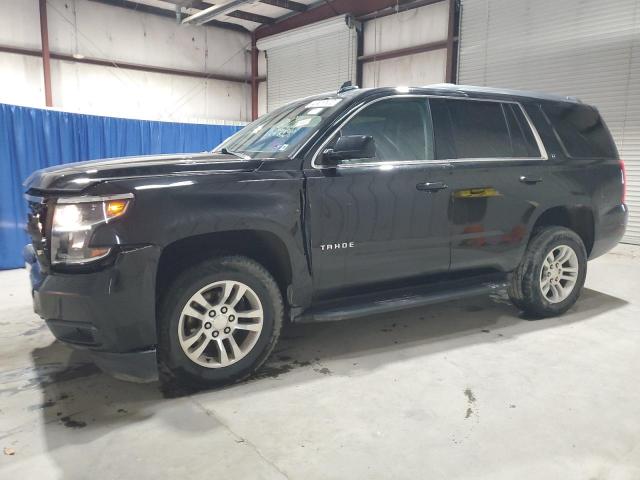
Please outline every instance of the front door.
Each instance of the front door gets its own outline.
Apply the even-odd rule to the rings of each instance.
[[[314,166],[307,169],[307,210],[315,291],[322,297],[353,293],[359,289],[375,285],[392,286],[435,273],[446,272],[449,268],[449,238],[447,217],[448,195],[447,182],[450,165],[446,162],[435,161],[428,101],[422,97],[391,97],[373,102],[356,113],[334,135],[326,146],[331,146],[341,135],[371,135],[376,145],[376,158],[346,160],[334,168],[323,168],[321,155],[316,158]]]

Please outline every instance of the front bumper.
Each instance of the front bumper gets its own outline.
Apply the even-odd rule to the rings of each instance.
[[[30,270],[34,309],[46,322],[51,331],[57,339],[74,347],[87,350],[100,368],[116,377],[144,381],[152,380],[158,377],[155,350],[157,341],[155,307],[155,274],[160,250],[152,245],[119,252],[112,265],[91,273],[42,273],[32,249],[25,249],[25,259]]]

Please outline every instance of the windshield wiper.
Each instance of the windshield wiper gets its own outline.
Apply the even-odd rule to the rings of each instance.
[[[247,155],[241,153],[228,150],[225,146],[218,151],[223,154],[232,155],[242,159],[247,160],[251,159],[251,157]]]

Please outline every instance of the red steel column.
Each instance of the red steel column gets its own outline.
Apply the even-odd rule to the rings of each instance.
[[[43,66],[44,77],[45,99],[45,103],[47,107],[52,107],[52,102],[51,78],[50,61],[50,53],[48,35],[48,30],[47,13],[46,0],[39,0],[40,25]]]
[[[446,83],[454,83],[455,79],[454,64],[454,52],[455,49],[454,40],[455,16],[456,12],[456,0],[449,0],[449,12],[448,25],[447,46],[446,69]]]
[[[258,119],[258,84],[259,86],[258,77],[258,50],[256,44],[256,36],[254,31],[251,36],[251,100],[252,120]]]

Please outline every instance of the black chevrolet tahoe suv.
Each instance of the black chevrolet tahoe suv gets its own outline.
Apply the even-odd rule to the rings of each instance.
[[[29,208],[28,229],[33,243],[24,249],[32,281],[34,307],[58,340],[88,350],[101,368],[122,378],[150,380],[166,371],[169,378],[206,387],[244,379],[264,363],[277,342],[283,322],[312,322],[359,317],[489,292],[504,286],[514,304],[533,318],[562,314],[576,302],[585,281],[588,260],[607,252],[622,238],[627,220],[624,168],[610,134],[597,110],[575,99],[534,93],[452,85],[437,85],[421,88],[349,88],[292,102],[252,122],[211,152],[91,161],[36,171],[25,183]]]

